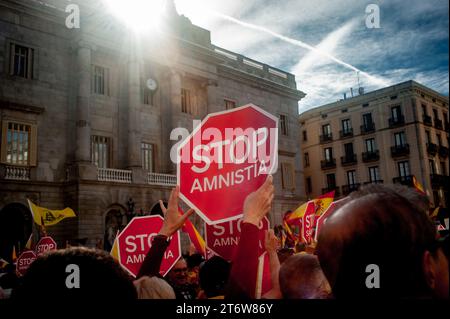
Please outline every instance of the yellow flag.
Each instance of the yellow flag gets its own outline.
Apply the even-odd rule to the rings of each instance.
[[[62,210],[50,210],[46,208],[37,206],[28,199],[29,206],[33,216],[33,218],[36,224],[42,226],[50,226],[59,223],[62,219],[70,217],[76,217],[74,211],[70,208],[66,208]]]
[[[27,250],[31,250],[32,248],[32,238],[33,234],[34,233],[30,234],[30,236],[25,246],[25,247]]]
[[[117,240],[117,236],[119,232],[117,232],[117,234],[114,240],[114,241],[110,254],[115,260],[119,260],[118,249]]]
[[[436,218],[438,215],[440,207],[438,205],[434,210],[432,214],[431,213],[430,218]]]

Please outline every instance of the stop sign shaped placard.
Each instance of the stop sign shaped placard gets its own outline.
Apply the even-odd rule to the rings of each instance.
[[[29,250],[28,251],[24,251],[18,258],[16,262],[16,270],[19,275],[23,276],[26,272],[32,263],[36,260],[37,256],[36,255],[33,251]]]
[[[163,223],[163,218],[157,214],[153,216],[134,217],[130,222],[117,237],[118,249],[118,255],[119,263],[132,275],[136,277],[143,262],[151,246],[153,237],[156,236],[162,227]],[[164,254],[160,269],[160,275],[165,276],[175,264],[181,256],[181,246],[179,233],[177,231],[172,237],[169,245]]]
[[[47,237],[42,237],[37,244],[35,250],[37,256],[39,256],[46,252],[46,251],[55,250],[57,249],[57,245],[53,238],[46,236]]]
[[[247,195],[256,190],[263,184],[269,174],[275,173],[277,166],[278,144],[278,119],[269,113],[254,105],[250,104],[227,111],[209,114],[193,131],[189,137],[180,144],[177,150],[177,181],[180,188],[180,197],[203,218],[207,224],[215,224],[234,219],[242,215],[242,209],[244,201]]]
[[[242,217],[237,219],[214,225],[209,225],[205,224],[205,239],[208,252],[207,255],[218,255],[227,260],[232,261],[240,239],[242,223]],[[258,226],[259,230],[259,248],[258,246],[259,254],[257,255],[262,255],[265,250],[264,244],[265,240],[265,232],[271,227],[268,219],[265,216]]]

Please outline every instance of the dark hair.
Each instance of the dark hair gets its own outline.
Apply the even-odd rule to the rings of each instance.
[[[187,267],[190,269],[200,265],[204,260],[204,259],[203,255],[197,253],[186,257]]]
[[[103,251],[79,247],[66,249],[49,252],[41,256],[33,262],[23,278],[22,284],[13,292],[12,298],[17,299],[45,298],[47,299],[78,298],[98,300],[97,299],[129,300],[137,298],[137,294],[133,284],[132,279],[118,263],[107,253]],[[79,270],[79,288],[73,288],[69,289],[65,283],[68,278],[75,271],[67,271],[67,266],[72,264],[78,266]]]
[[[287,259],[294,254],[294,253],[293,249],[287,248],[280,248],[277,253],[280,264],[283,264],[286,259]]]
[[[199,272],[200,286],[203,290],[208,298],[224,295],[226,286],[230,272],[231,266],[229,262],[222,258],[218,256],[214,256],[202,264]]]
[[[322,268],[332,287],[335,298],[347,297],[368,298],[385,297],[401,298],[425,296],[430,294],[423,271],[422,258],[425,251],[430,249],[435,241],[435,229],[417,197],[411,193],[412,189],[395,187],[379,185],[354,193],[351,200],[333,213],[327,220],[319,236],[316,252],[319,258]],[[380,274],[380,289],[369,289],[366,284],[366,280],[370,273],[365,271],[370,264],[377,264]]]
[[[280,289],[284,299],[321,299],[328,298],[330,293],[328,285],[319,263],[317,256],[309,254],[296,254],[286,259],[280,269],[279,275]]]

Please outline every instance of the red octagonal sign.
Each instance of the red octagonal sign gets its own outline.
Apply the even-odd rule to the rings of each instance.
[[[213,225],[205,225],[205,237],[207,249],[207,255],[218,255],[227,260],[232,261],[236,252],[240,238],[243,219],[239,218],[231,221]],[[258,226],[259,230],[258,237],[259,241],[258,252],[258,256],[262,255],[265,250],[264,244],[266,231],[270,229],[270,223],[266,216]]]
[[[163,223],[163,218],[157,214],[153,216],[134,217],[130,222],[117,237],[118,249],[118,259],[120,264],[132,275],[136,277],[143,262],[151,246],[153,237],[156,236],[162,227]],[[160,268],[160,275],[165,276],[175,264],[181,256],[181,247],[179,233],[177,232],[172,236],[170,244],[166,250]]]
[[[242,215],[243,203],[247,195],[260,187],[266,179],[268,174],[274,174],[277,168],[278,138],[278,119],[269,113],[254,105],[250,104],[231,110],[210,114],[195,128],[190,136],[180,144],[178,148],[177,177],[180,188],[180,197],[203,218],[207,224],[216,224],[234,219]]]
[[[32,263],[36,260],[37,256],[36,255],[33,251],[29,250],[28,251],[24,251],[18,258],[16,262],[16,270],[19,275],[22,276],[24,275]]]
[[[37,255],[38,256],[39,256],[48,251],[57,249],[57,245],[53,238],[47,236],[40,239],[36,246],[35,251]]]

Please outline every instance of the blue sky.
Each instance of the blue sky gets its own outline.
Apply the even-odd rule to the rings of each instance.
[[[313,107],[336,101],[342,98],[345,91],[350,96],[350,87],[358,88],[356,71],[334,61],[331,56],[360,70],[360,81],[366,92],[385,86],[413,79],[445,95],[449,95],[449,32],[448,0],[387,0],[383,1],[345,0],[278,0],[274,1],[260,0],[175,0],[178,11],[190,18],[193,23],[211,31],[212,42],[217,45],[295,74],[298,88],[308,94],[299,104],[299,111],[302,112]],[[366,6],[373,3],[380,7],[380,29],[370,29],[366,28]],[[328,56],[295,44],[288,40],[294,40],[312,46]],[[285,38],[277,37],[261,29],[262,27]]]

